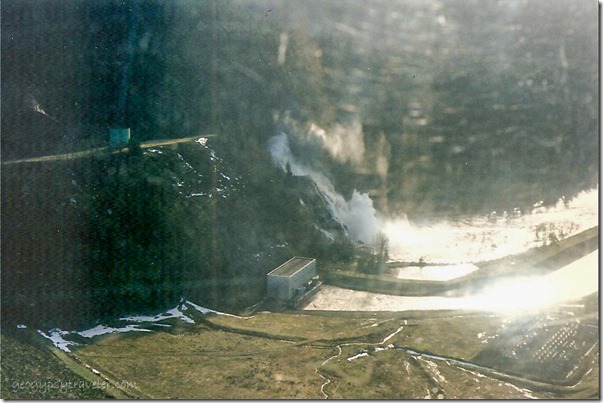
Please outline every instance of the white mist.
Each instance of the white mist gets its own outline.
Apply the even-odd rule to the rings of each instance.
[[[368,195],[354,190],[351,199],[347,200],[336,191],[331,181],[321,173],[301,163],[292,155],[287,134],[282,133],[269,139],[268,148],[273,160],[281,169],[286,170],[288,166],[293,176],[307,176],[313,180],[321,194],[325,199],[334,218],[346,228],[350,236],[355,240],[370,245],[375,245],[381,226],[381,222],[373,205],[372,201]]]

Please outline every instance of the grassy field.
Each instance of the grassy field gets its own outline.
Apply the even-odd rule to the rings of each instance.
[[[591,398],[598,395],[598,353],[590,357],[590,370],[576,387],[567,388],[538,384],[495,372],[483,371],[455,361],[467,361],[477,354],[502,325],[502,318],[494,316],[448,316],[441,314],[434,317],[385,313],[359,313],[341,316],[288,313],[261,313],[249,319],[207,314],[202,324],[171,327],[166,331],[142,334],[117,334],[100,337],[93,344],[75,349],[74,356],[110,379],[120,379],[136,384],[138,390],[144,397],[163,399],[260,399],[283,398],[308,399],[333,398],[359,399],[474,398],[504,399],[547,398]],[[434,359],[409,350],[448,357],[453,359]]]
[[[331,349],[320,346],[312,346],[265,338],[199,328],[192,331],[176,334],[161,332],[146,336],[112,336],[76,352],[79,358],[112,377],[128,380],[137,384],[142,392],[149,398],[169,399],[176,398],[193,399],[197,398],[210,399],[218,398],[237,399],[248,398],[261,399],[278,397],[297,398],[320,398],[321,378],[313,371],[331,353]]]

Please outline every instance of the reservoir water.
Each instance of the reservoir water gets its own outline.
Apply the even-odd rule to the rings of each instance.
[[[326,285],[304,309],[309,310],[370,311],[444,310],[448,309],[515,313],[573,301],[598,291],[598,249],[560,269],[546,275],[520,278],[492,283],[475,295],[460,297],[443,297],[439,296],[419,297],[389,295],[346,289]]]

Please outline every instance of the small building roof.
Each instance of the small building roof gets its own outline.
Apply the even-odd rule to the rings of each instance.
[[[294,257],[289,260],[268,273],[269,276],[279,276],[288,277],[294,274],[314,261],[316,259],[308,258],[298,257]]]

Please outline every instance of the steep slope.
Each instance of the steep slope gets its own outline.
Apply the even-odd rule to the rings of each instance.
[[[239,309],[257,302],[265,293],[265,273],[292,255],[309,255],[327,260],[349,258],[353,250],[341,226],[335,221],[312,182],[290,176],[274,167],[269,159],[255,166],[254,172],[241,172],[208,144],[196,143],[142,150],[134,148],[127,153],[87,159],[6,166],[3,170],[2,212],[4,245],[2,278],[3,320],[48,326],[70,324],[73,320],[89,324],[100,318],[164,308],[177,302],[182,295],[222,309]]]
[[[1,336],[2,350],[2,362],[1,367],[2,371],[1,392],[3,399],[99,399],[113,398],[107,391],[107,386],[100,379],[96,382],[88,381],[79,375],[74,373],[62,362],[49,351],[48,346],[44,345],[30,335],[26,336],[22,335],[29,330],[17,330],[22,334],[13,334],[7,335],[5,330]]]

